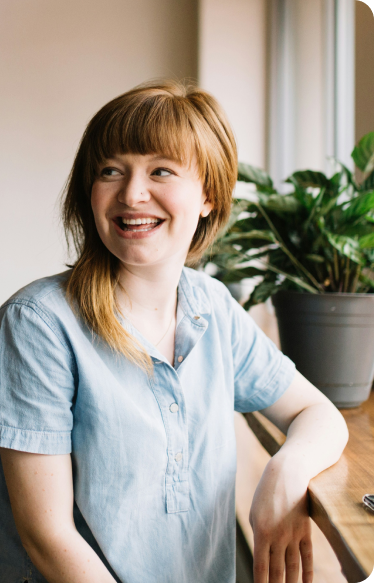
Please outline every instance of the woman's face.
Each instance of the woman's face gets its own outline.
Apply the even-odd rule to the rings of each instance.
[[[184,263],[200,215],[207,216],[213,207],[206,199],[201,180],[199,179],[195,159],[189,167],[158,155],[129,154],[118,155],[106,161],[99,169],[99,174],[92,187],[91,203],[98,233],[105,246],[125,265],[132,266],[153,265],[175,261]]]

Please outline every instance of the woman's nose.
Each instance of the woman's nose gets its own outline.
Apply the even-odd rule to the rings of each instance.
[[[134,207],[140,203],[149,201],[150,197],[150,193],[146,184],[141,178],[133,176],[128,178],[128,180],[123,183],[120,190],[117,195],[118,201],[124,204],[129,207]]]

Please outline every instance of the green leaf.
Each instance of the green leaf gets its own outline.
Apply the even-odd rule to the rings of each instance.
[[[254,217],[246,218],[237,221],[229,233],[239,232],[243,232],[241,233],[247,232],[253,230],[261,230],[268,226],[259,212],[258,215]]]
[[[302,171],[297,171],[287,178],[285,182],[291,183],[295,184],[301,188],[313,187],[316,188],[327,187],[329,182],[328,178],[321,172],[309,170]]]
[[[334,234],[325,230],[325,235],[327,236],[329,243],[339,251],[344,256],[348,257],[355,262],[362,264],[363,260],[362,254],[360,252],[360,248],[359,241],[347,236]]]
[[[345,185],[345,182],[343,185],[343,180],[346,176],[344,172],[340,171],[336,173],[330,178],[330,186],[331,188],[335,193],[339,191],[340,187]]]
[[[361,249],[371,248],[374,247],[374,232],[371,233],[360,238],[358,242]]]
[[[374,132],[370,132],[363,137],[359,142],[357,146],[353,150],[351,155],[356,165],[361,171],[365,173],[370,172],[374,169]]]
[[[249,279],[258,276],[264,276],[265,272],[264,270],[249,266],[249,267],[227,271],[223,277],[223,282],[226,284],[239,282],[244,279]]]
[[[309,254],[305,256],[307,260],[317,263],[323,263],[325,262],[325,258],[323,256],[315,254]]]
[[[244,163],[238,163],[238,180],[249,183],[253,183],[259,186],[268,188],[273,189],[273,182],[269,175],[263,170],[257,167],[252,166]]]
[[[363,219],[362,221],[340,225],[337,234],[346,236],[351,237],[355,239],[359,239],[364,236],[373,233],[373,225],[369,223]]]
[[[269,263],[268,264],[267,262],[266,267],[275,273],[276,273],[283,276],[290,281],[291,281],[297,285],[304,289],[310,293],[317,294],[318,290],[314,288],[300,278],[292,275],[288,273]]]
[[[322,187],[317,197],[313,200],[313,204],[310,210],[309,215],[303,226],[304,230],[306,231],[314,219],[319,217],[321,213],[321,209],[322,201],[326,191],[326,187]]]
[[[269,230],[253,230],[246,233],[232,233],[226,236],[225,239],[226,242],[232,242],[241,239],[243,240],[248,239],[257,239],[275,243],[276,241],[274,234]]]
[[[362,274],[361,274],[359,278],[359,281],[370,287],[372,289],[374,289],[374,280]]]
[[[230,230],[231,228],[236,222],[238,218],[241,213],[247,210],[250,202],[242,199],[233,199],[232,207],[230,216],[228,221],[224,227],[219,233],[218,238],[222,238],[226,232]]]
[[[360,190],[363,191],[373,190],[374,188],[374,171],[372,171],[367,177],[360,185]]]
[[[267,197],[261,197],[261,202],[263,206],[267,209],[272,211],[276,213],[296,213],[301,207],[300,202],[292,195],[287,195],[273,194]]]
[[[247,310],[252,306],[261,303],[265,302],[278,288],[277,282],[273,281],[264,280],[255,287],[248,300],[243,306],[244,309]]]
[[[374,191],[357,196],[348,202],[343,204],[344,210],[341,216],[342,220],[348,220],[352,218],[357,217],[364,215],[370,211],[374,206]]]
[[[332,184],[334,188],[348,184],[354,186],[354,188],[357,188],[352,172],[340,161],[333,157],[328,157],[328,159],[333,161],[341,167],[341,171],[335,174],[330,180],[330,184]]]

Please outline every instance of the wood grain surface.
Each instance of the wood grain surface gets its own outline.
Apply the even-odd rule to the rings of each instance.
[[[349,442],[339,462],[313,479],[309,484],[310,507],[311,516],[329,541],[341,564],[343,572],[349,583],[358,583],[367,578],[373,570],[374,562],[374,512],[367,510],[362,503],[363,494],[374,494],[374,392],[372,392],[369,400],[358,408],[341,410],[347,422],[350,434]],[[274,455],[284,442],[285,436],[275,426],[259,413],[245,414],[246,421],[258,439],[270,455]]]

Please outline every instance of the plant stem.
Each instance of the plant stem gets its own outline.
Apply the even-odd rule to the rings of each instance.
[[[355,275],[353,280],[351,289],[351,293],[356,293],[358,283],[360,274],[361,272],[361,266],[359,263],[357,266]]]
[[[338,256],[337,251],[335,247],[333,248],[334,260],[334,266],[335,280],[337,284],[339,281],[339,273]]]
[[[315,267],[317,274],[317,275],[320,281],[322,281],[324,280],[323,275],[321,268],[322,267],[318,264],[317,263]]]
[[[331,287],[334,292],[336,291],[336,287],[333,275],[333,271],[331,266],[330,263],[327,263],[327,268],[331,285]]]
[[[305,223],[304,227],[305,231],[306,231],[314,218],[314,216],[319,208],[326,190],[326,187],[322,187],[318,195],[312,210],[308,218]]]
[[[350,259],[348,256],[346,259],[345,275],[344,284],[343,292],[347,292],[349,280],[350,271],[349,269],[350,263]]]
[[[270,228],[273,232],[276,238],[278,243],[284,252],[291,260],[297,268],[303,272],[314,285],[318,291],[323,292],[323,288],[313,276],[309,272],[291,253],[286,246],[269,217],[265,211],[258,202],[257,205],[261,213],[262,213]]]

